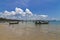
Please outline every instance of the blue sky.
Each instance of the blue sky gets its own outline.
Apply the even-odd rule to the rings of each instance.
[[[0,0],[0,12],[4,12],[6,10],[10,11],[15,10],[16,7],[22,8],[24,10],[27,8],[31,10],[34,14],[40,14],[38,15],[42,14],[45,15],[49,15],[49,17],[53,18],[51,17],[58,19],[60,19],[60,0]]]

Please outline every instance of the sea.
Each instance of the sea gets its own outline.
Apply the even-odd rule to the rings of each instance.
[[[33,22],[19,22],[19,24],[14,24],[4,23],[0,23],[0,40],[60,40],[60,21],[50,21],[49,24],[36,24]]]

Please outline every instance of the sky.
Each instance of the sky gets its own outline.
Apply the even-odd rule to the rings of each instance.
[[[60,20],[60,0],[0,0],[0,13],[1,11],[3,15],[3,11],[4,13],[7,9],[7,12],[9,12],[13,11],[16,12],[15,8],[16,10],[16,8],[20,8],[24,11],[26,11],[26,9],[31,10],[28,12],[32,12],[30,13],[36,15],[34,14],[39,15],[46,16],[47,14],[49,18],[54,19]],[[9,13],[6,13],[6,15],[7,14]],[[0,14],[1,16],[1,12]],[[12,14],[14,14],[13,12]],[[19,13],[19,12],[18,11],[18,13]]]

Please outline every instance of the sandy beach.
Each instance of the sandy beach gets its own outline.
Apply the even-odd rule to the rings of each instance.
[[[58,28],[53,28],[51,25],[51,28],[48,24],[46,25],[36,25],[28,23],[25,23],[21,24],[23,23],[18,24],[10,25],[6,23],[0,23],[0,40],[60,40],[60,30],[59,32],[60,29]],[[58,30],[57,31],[57,29],[58,29]]]

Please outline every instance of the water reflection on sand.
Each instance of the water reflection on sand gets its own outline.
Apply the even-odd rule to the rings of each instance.
[[[55,25],[46,24],[42,24],[38,25],[40,24],[35,24],[31,22],[25,22],[21,23],[21,22],[18,24],[12,24],[4,23],[0,23],[0,40],[60,40],[60,26],[59,28],[60,24],[59,26]]]

